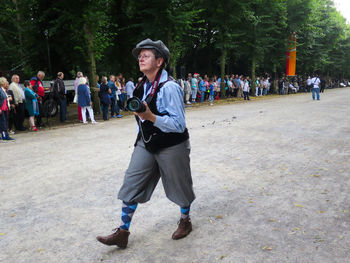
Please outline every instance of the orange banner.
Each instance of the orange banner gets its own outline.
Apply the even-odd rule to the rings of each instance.
[[[295,76],[296,68],[296,35],[294,32],[288,39],[288,45],[287,58],[287,62],[286,75],[289,76]]]

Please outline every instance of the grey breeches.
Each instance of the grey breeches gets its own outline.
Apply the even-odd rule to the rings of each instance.
[[[181,207],[185,207],[189,206],[195,198],[192,185],[192,180],[190,166],[190,147],[189,140],[177,145],[163,149],[157,153],[153,154],[147,151],[142,140],[139,140],[132,155],[129,166],[125,174],[124,181],[118,195],[118,198],[126,202],[131,202],[144,203],[150,200],[152,194],[160,178],[162,179],[162,182],[167,198]]]

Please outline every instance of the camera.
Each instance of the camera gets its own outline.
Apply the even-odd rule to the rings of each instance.
[[[133,97],[127,100],[127,109],[130,111],[140,113],[146,111],[146,108],[142,101],[137,97]]]

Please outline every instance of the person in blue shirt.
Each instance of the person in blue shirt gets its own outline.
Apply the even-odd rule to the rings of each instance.
[[[191,204],[195,198],[193,190],[189,156],[190,152],[189,136],[185,120],[185,109],[183,99],[183,91],[179,85],[164,69],[170,58],[170,52],[163,42],[146,39],[137,44],[132,53],[138,60],[140,71],[145,75],[135,88],[132,100],[142,100],[145,108],[143,112],[134,112],[138,127],[138,133],[129,166],[125,174],[124,181],[117,197],[122,201],[121,225],[115,232],[107,236],[98,236],[97,240],[106,245],[115,245],[124,249],[128,245],[129,229],[132,217],[139,203],[144,203],[149,201],[158,182],[161,177],[167,198],[179,206],[181,215],[178,227],[171,237],[175,240],[186,236],[193,230],[189,214]]]
[[[198,73],[194,73],[193,77],[191,78],[191,82],[192,98],[192,102],[195,103],[196,101],[197,94],[198,88],[198,79],[199,75]]]
[[[117,87],[115,83],[115,77],[114,75],[110,75],[109,77],[108,86],[110,88],[111,92],[110,96],[111,100],[111,105],[110,103],[111,110],[110,108],[112,118],[120,118],[124,116],[122,115],[120,115],[119,112],[119,108],[117,102]]]
[[[213,105],[214,97],[214,84],[215,80],[213,77],[210,81],[209,86],[210,84],[209,89],[209,99],[211,107]]]
[[[203,102],[204,101],[206,88],[205,82],[202,78],[198,78],[200,79],[199,84],[199,89],[201,97],[200,103],[201,102]]]

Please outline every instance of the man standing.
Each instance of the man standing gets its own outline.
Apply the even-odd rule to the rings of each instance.
[[[161,40],[155,41],[147,39],[137,44],[131,53],[138,59],[140,71],[144,73],[143,78],[134,91],[134,96],[143,102],[146,111],[135,113],[139,131],[129,166],[125,174],[124,181],[117,197],[123,201],[121,224],[115,233],[104,237],[98,235],[97,240],[106,245],[116,245],[122,248],[127,246],[129,234],[129,229],[132,217],[139,203],[144,203],[150,200],[152,193],[161,177],[166,195],[170,200],[180,206],[181,216],[177,230],[172,234],[172,239],[179,239],[188,235],[192,229],[191,221],[189,216],[190,206],[195,198],[193,191],[189,156],[190,152],[189,135],[186,127],[183,94],[180,86],[168,74],[164,69],[170,58],[169,50]]]
[[[188,77],[184,82],[184,86],[185,100],[186,104],[190,105],[191,104],[190,100],[191,92],[192,94],[191,86],[191,82],[192,76],[190,72],[188,75]]]
[[[43,121],[42,123],[43,111],[43,106],[42,104],[45,93],[44,87],[42,82],[45,76],[45,73],[42,71],[38,71],[37,76],[35,76],[31,78],[30,82],[31,86],[32,84],[33,90],[38,96],[38,100],[39,114],[37,117],[37,126],[40,127],[44,126]]]
[[[8,89],[12,91],[14,96],[15,110],[15,124],[16,130],[22,131],[26,130],[23,124],[25,117],[24,93],[24,92],[22,88],[21,88],[19,83],[20,79],[18,75],[13,75],[11,81],[12,79],[12,81]]]
[[[198,80],[199,74],[197,73],[196,72],[193,76],[193,78],[191,80],[192,97],[192,102],[195,103],[196,101],[197,92],[198,88]]]
[[[134,83],[133,82],[133,78],[129,78],[128,82],[126,84],[125,88],[127,96],[127,100],[133,97],[133,93],[135,89]]]
[[[312,97],[314,101],[315,99],[315,92],[317,96],[317,100],[320,100],[320,88],[319,86],[321,81],[320,80],[317,75],[316,73],[313,78],[311,80],[311,85],[313,85],[312,93]]]
[[[200,76],[199,79],[199,89],[201,97],[200,102],[204,102],[205,94],[206,89],[205,82]]]
[[[78,103],[77,103],[78,99],[77,95],[78,93],[79,79],[83,77],[83,73],[79,71],[78,73],[77,71],[77,75],[76,78],[74,82],[74,86],[75,94],[74,103],[76,103],[78,104],[77,106],[78,114],[78,118],[80,122],[83,122],[81,110],[81,108]]]
[[[55,96],[58,100],[60,107],[60,120],[61,122],[65,122],[66,120],[67,104],[66,97],[66,92],[65,85],[63,81],[64,75],[62,72],[58,72],[57,75],[57,79],[55,80],[53,88],[54,88],[54,92]]]
[[[310,91],[312,87],[311,77],[309,75],[308,78],[306,81],[306,88],[307,92],[311,92]]]
[[[117,92],[117,87],[115,83],[115,77],[114,75],[110,75],[109,78],[108,85],[111,91],[111,96],[110,94],[111,100],[111,117],[114,118],[118,116],[115,116],[119,114],[119,109],[117,103],[116,105],[117,99],[116,100]]]

